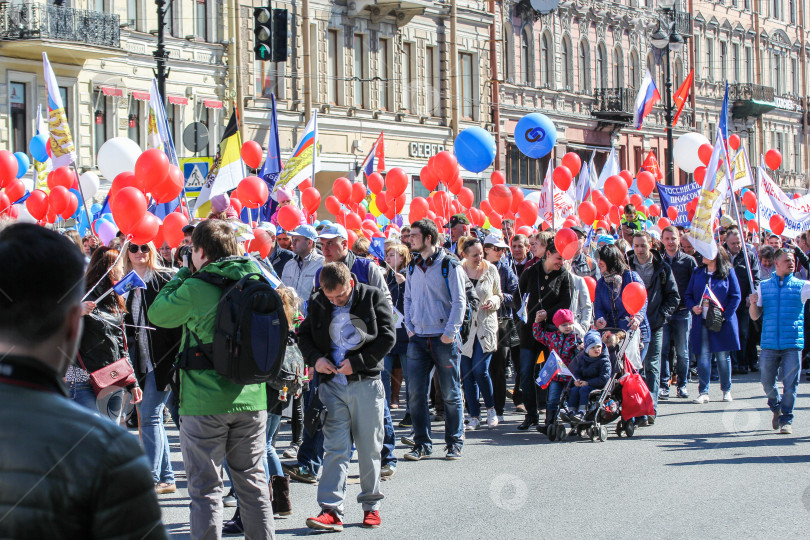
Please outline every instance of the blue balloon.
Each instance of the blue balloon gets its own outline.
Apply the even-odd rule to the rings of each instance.
[[[329,220],[324,220],[320,221],[320,224],[323,225],[327,226],[332,224],[333,223]]]
[[[754,219],[755,215],[751,212],[747,210],[744,213],[744,217],[748,220]]]
[[[47,145],[49,140],[48,136],[41,134],[36,134],[31,140],[29,144],[29,152],[34,159],[39,162],[45,162],[48,160]]]
[[[70,216],[70,218],[74,218],[79,215],[80,211],[84,215],[84,211],[82,203],[82,198],[79,191],[75,189],[70,189],[69,191],[75,195],[77,200],[79,203],[76,210],[72,216]]]
[[[525,116],[517,123],[514,135],[516,143],[520,151],[528,157],[538,159],[544,157],[549,154],[555,145],[557,140],[557,133],[555,125],[546,115],[539,113],[532,113]]]
[[[16,178],[20,178],[24,176],[27,172],[30,167],[30,161],[28,157],[25,153],[21,152],[15,152],[14,155],[17,160],[18,164],[18,170]]]
[[[480,127],[470,127],[459,133],[454,142],[454,153],[460,166],[471,172],[477,173],[485,170],[493,163],[496,153],[496,145],[494,137],[486,130]]]
[[[644,200],[644,205],[649,208],[653,203],[655,202],[651,199],[648,198]]]
[[[101,211],[102,209],[102,205],[99,203],[94,203],[90,208],[91,213],[95,214]]]

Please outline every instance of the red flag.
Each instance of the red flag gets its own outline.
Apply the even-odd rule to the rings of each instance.
[[[652,173],[655,177],[657,182],[661,182],[664,178],[664,176],[660,168],[660,166],[655,155],[653,151],[650,151],[648,155],[644,161],[642,165],[642,170]]]
[[[676,126],[678,120],[688,98],[693,81],[694,71],[692,70],[680,86],[673,97],[673,101],[677,107],[676,113],[673,119],[672,126]]]

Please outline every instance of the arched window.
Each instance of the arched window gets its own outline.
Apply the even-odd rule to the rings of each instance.
[[[504,24],[503,32],[504,40],[503,55],[504,53],[503,67],[504,71],[503,76],[506,81],[513,82],[515,75],[514,56],[515,52],[514,41],[514,31],[512,25],[508,22]]]
[[[588,42],[586,40],[582,40],[579,45],[579,62],[578,71],[579,85],[584,91],[589,93],[591,92],[590,63]]]
[[[529,85],[533,83],[533,65],[532,44],[530,30],[531,26],[527,25],[523,30],[521,34],[521,59],[520,74],[521,72],[520,82],[523,84]]]
[[[608,87],[608,71],[606,50],[604,44],[600,43],[597,47],[596,66],[596,77],[595,88],[604,88]]]
[[[640,85],[640,70],[638,53],[633,49],[630,54],[629,75],[629,85],[633,88],[637,89]]]
[[[613,60],[613,86],[616,88],[620,88],[624,87],[623,58],[621,50],[619,46],[614,49]]]
[[[678,89],[684,80],[683,65],[681,58],[676,58],[674,65],[672,74],[673,80],[673,88]]]
[[[656,66],[654,54],[651,50],[647,56],[647,60],[646,67],[649,71],[651,75],[653,81],[657,81],[656,74]],[[644,73],[641,73],[642,77],[644,76]]]
[[[562,40],[561,49],[562,86],[564,90],[571,90],[573,87],[573,61],[571,53],[571,44],[568,36],[564,36]]]
[[[551,39],[548,33],[546,32],[541,35],[540,66],[540,82],[541,86],[548,87],[552,87],[553,75],[552,64],[553,53],[551,47]]]

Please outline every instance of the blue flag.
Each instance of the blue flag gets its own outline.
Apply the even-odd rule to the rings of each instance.
[[[369,249],[369,253],[381,261],[384,261],[385,257],[384,248],[386,239],[383,237],[372,237]]]
[[[725,143],[728,139],[728,120],[729,98],[729,86],[727,81],[726,83],[725,92],[720,115],[718,128],[722,134],[723,139]]]
[[[540,372],[535,382],[543,389],[547,388],[553,377],[560,372],[560,364],[562,363],[555,351],[552,351]]]
[[[276,182],[282,169],[280,146],[278,131],[278,125],[275,101],[275,96],[271,93],[271,122],[270,126],[266,160],[259,176],[265,181],[271,194],[273,193]],[[269,197],[266,203],[261,208],[261,221],[270,221],[271,217],[275,212],[277,207],[277,202],[273,197]]]
[[[131,271],[118,282],[114,286],[111,290],[115,291],[118,295],[122,295],[136,288],[146,289],[147,287],[145,283],[135,271]]]

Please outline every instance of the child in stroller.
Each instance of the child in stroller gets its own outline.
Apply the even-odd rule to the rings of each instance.
[[[591,330],[585,334],[583,350],[576,355],[569,368],[575,377],[569,391],[567,411],[561,410],[561,415],[565,414],[571,422],[579,422],[584,419],[590,395],[593,390],[600,390],[604,388],[610,378],[612,371],[611,363],[607,349],[603,345],[599,331]]]

